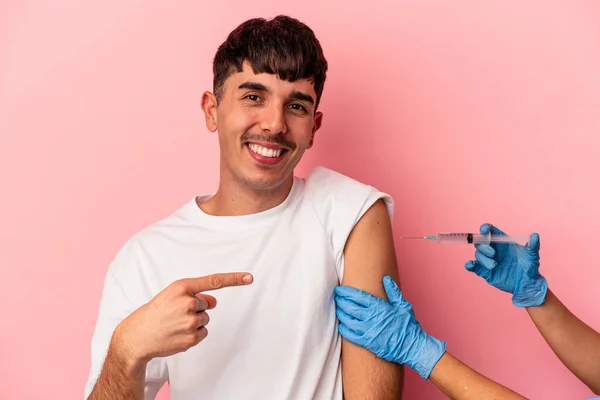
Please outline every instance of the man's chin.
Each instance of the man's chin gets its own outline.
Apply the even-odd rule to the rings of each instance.
[[[258,172],[248,175],[246,179],[244,179],[248,187],[257,191],[273,191],[286,186],[291,175],[290,173],[284,174],[280,171],[276,171],[260,168]]]

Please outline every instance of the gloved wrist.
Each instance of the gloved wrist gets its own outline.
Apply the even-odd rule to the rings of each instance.
[[[426,335],[426,339],[421,342],[421,346],[418,351],[418,355],[415,361],[408,363],[409,367],[419,374],[424,379],[428,379],[431,372],[437,363],[446,351],[447,343],[439,340],[432,336]]]
[[[513,304],[518,307],[527,307],[538,306],[544,303],[545,301],[548,289],[548,285],[546,279],[540,275],[536,278],[528,281],[513,294],[512,299]]]

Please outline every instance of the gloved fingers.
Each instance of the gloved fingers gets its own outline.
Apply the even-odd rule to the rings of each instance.
[[[400,300],[397,304],[393,305],[396,307],[400,307],[406,311],[408,313],[414,317],[414,313],[412,303],[411,304],[408,300],[404,299],[403,294]]]
[[[473,270],[475,266],[475,262],[474,260],[470,260],[466,262],[464,266],[468,271],[473,271]]]
[[[484,244],[476,244],[475,246],[476,250],[477,250],[487,257],[492,258],[494,258],[496,254],[496,251],[492,246]]]
[[[493,270],[497,266],[497,262],[483,254],[481,251],[477,250],[475,254],[476,260],[482,265],[489,270]]]
[[[356,288],[348,286],[337,286],[334,290],[335,294],[339,296],[350,300],[364,307],[369,307],[373,305],[377,304],[383,300],[376,297],[368,293]]]
[[[361,335],[358,334],[350,329],[345,325],[343,324],[339,324],[338,327],[338,331],[341,335],[343,338],[356,345],[363,347],[365,346],[364,340]]]
[[[480,229],[480,233],[485,235],[486,234],[490,233],[496,235],[506,235],[505,233],[493,225],[489,223],[485,223],[481,225]]]
[[[412,304],[408,300],[404,299],[403,295],[400,289],[394,281],[389,277],[387,275],[384,279],[384,288],[390,304],[394,307],[401,307],[413,317],[416,319],[413,309]]]
[[[385,276],[383,279],[383,284],[389,303],[395,306],[404,302],[407,302],[403,298],[401,291],[397,284],[395,283],[391,277]]]
[[[538,233],[532,233],[530,236],[529,240],[525,247],[530,254],[534,254],[538,252],[539,252],[540,246],[540,239]]]
[[[364,334],[365,330],[362,323],[351,315],[338,308],[337,307],[336,314],[339,322],[358,334]]]
[[[356,319],[361,320],[368,318],[368,309],[361,306],[346,298],[335,296],[335,301],[337,308]]]
[[[412,304],[408,301],[403,299],[402,303],[400,303],[400,306],[406,310],[407,312],[413,316],[415,316]]]
[[[491,277],[491,271],[487,268],[482,265],[479,261],[475,261],[471,260],[465,264],[465,268],[469,271],[479,276],[485,280],[489,282]]]
[[[539,263],[533,263],[533,265],[529,268],[527,270],[526,274],[529,279],[534,280],[535,280],[542,276],[541,275],[539,271]]]

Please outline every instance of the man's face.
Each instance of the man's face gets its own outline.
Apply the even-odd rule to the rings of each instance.
[[[207,127],[211,132],[218,131],[222,166],[230,172],[224,179],[231,177],[254,190],[268,190],[277,188],[289,178],[306,150],[312,147],[314,135],[321,123],[323,113],[315,112],[316,94],[312,83],[306,79],[293,82],[282,80],[272,74],[255,74],[249,64],[244,63],[242,72],[232,74],[225,82],[222,98],[217,106],[215,95],[206,92],[201,100],[206,116]]]

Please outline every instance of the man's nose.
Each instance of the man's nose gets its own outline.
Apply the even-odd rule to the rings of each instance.
[[[287,131],[287,127],[285,119],[285,111],[280,105],[272,104],[265,108],[261,116],[260,127],[263,132],[273,134],[285,134]]]

